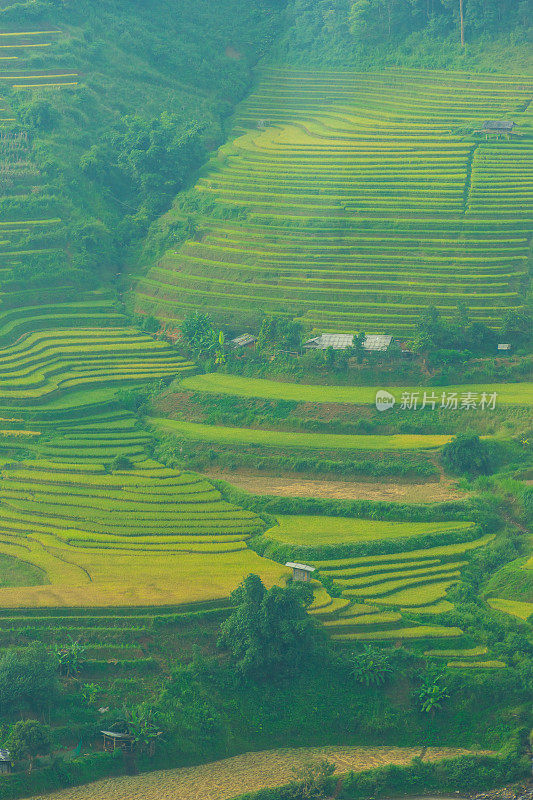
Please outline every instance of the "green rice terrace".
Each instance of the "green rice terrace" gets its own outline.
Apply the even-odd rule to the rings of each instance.
[[[424,790],[443,773],[453,792],[521,778],[528,725],[533,608],[531,410],[533,399],[526,331],[533,208],[533,79],[513,71],[473,72],[474,61],[452,71],[405,67],[330,67],[276,65],[274,44],[297,7],[327,29],[321,3],[224,0],[217,4],[180,0],[179,15],[168,2],[0,2],[0,760],[19,718],[53,728],[54,741],[46,751],[14,758],[14,775],[0,774],[0,799],[16,800],[126,772],[181,767],[178,782],[199,764],[277,748],[288,779],[292,747],[318,754],[360,745],[377,750],[374,761],[354,753],[356,769],[396,763]],[[511,329],[511,349],[417,350],[422,313],[434,305],[446,331],[459,323],[485,337]],[[341,353],[305,352],[302,342],[313,332],[390,333],[407,350]],[[135,754],[102,752],[101,730],[112,730],[122,706],[126,728],[139,721],[148,738]],[[270,316],[299,330],[295,350],[257,339],[249,350],[228,342],[238,332],[258,332]],[[33,658],[38,677],[52,664],[50,697],[36,703],[28,680],[15,708],[6,693]],[[379,786],[352,775],[326,787],[345,799],[388,793],[395,767]],[[480,131],[486,119],[514,121],[512,136],[489,138]],[[445,754],[467,758],[460,765],[472,783],[456,781],[456,766],[433,766]],[[396,397],[395,407],[381,413],[375,392],[387,386]],[[208,332],[188,339],[186,322],[206,316]],[[158,773],[150,797],[166,791],[164,773]],[[423,394],[423,408],[401,400]],[[233,774],[228,794],[243,788]],[[249,783],[266,789],[267,777]]]
[[[166,320],[181,319],[191,308],[206,307],[220,322],[253,326],[258,314],[284,312],[320,331],[361,331],[409,335],[423,308],[434,304],[446,319],[460,301],[466,305],[475,319],[497,327],[506,311],[521,307],[533,213],[529,187],[533,166],[531,80],[522,75],[483,75],[402,69],[372,73],[321,71],[272,67],[262,69],[256,89],[236,112],[230,141],[209,161],[194,189],[179,202],[168,218],[187,218],[193,233],[182,245],[168,251],[135,285],[136,308]],[[514,120],[518,128],[510,140],[487,140],[477,132],[486,118]]]
[[[332,596],[319,581],[312,610],[337,641],[462,638],[462,630],[445,616],[454,606],[446,598],[474,549],[491,542],[469,519],[468,510],[447,522],[445,508],[429,522],[370,520],[368,512],[350,520],[311,514],[277,516],[275,525],[190,470],[163,466],[156,444],[160,434],[181,443],[180,452],[218,447],[276,460],[290,454],[329,457],[335,465],[353,462],[364,472],[380,451],[382,475],[438,479],[435,455],[457,429],[457,420],[424,432],[375,430],[369,433],[293,430],[196,419],[192,402],[188,417],[153,413],[146,426],[116,398],[120,388],[173,384],[219,403],[220,396],[366,404],[373,389],[298,386],[224,375],[196,375],[197,367],[170,344],[132,328],[110,290],[78,287],[72,279],[62,209],[37,170],[26,130],[11,115],[7,102],[0,139],[7,164],[0,209],[3,255],[0,319],[0,553],[25,574],[0,588],[4,608],[161,605],[224,600],[247,573],[258,572],[269,586],[290,574],[279,558],[270,558],[265,543],[276,542],[288,551],[310,548],[314,562],[336,585]],[[527,110],[531,86],[518,76],[481,76],[404,71],[374,74],[294,71],[272,68],[263,71],[257,89],[239,106],[232,131],[236,138],[217,153],[177,213],[193,214],[197,233],[150,271],[135,289],[142,311],[173,318],[205,303],[215,316],[240,319],[282,307],[310,325],[336,329],[378,323],[394,332],[408,332],[424,304],[436,298],[445,315],[458,299],[466,300],[475,317],[497,325],[504,311],[520,306],[530,220],[528,197],[517,187],[511,163],[525,180],[530,146]],[[3,33],[1,79],[13,90],[69,92],[80,83],[76,72],[60,68],[61,31]],[[487,142],[471,133],[488,114],[514,116],[519,132],[511,141]],[[313,552],[355,542],[359,554],[338,562],[313,557]],[[502,403],[515,403],[514,387],[501,386]],[[498,219],[488,188],[499,184]],[[50,264],[56,264],[53,279],[41,280]],[[401,548],[388,558],[391,541]],[[428,553],[416,545],[430,541]]]

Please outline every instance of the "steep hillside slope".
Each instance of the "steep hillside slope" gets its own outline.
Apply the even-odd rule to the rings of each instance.
[[[166,219],[166,225],[187,220],[189,236],[180,247],[172,248],[136,287],[136,309],[164,319],[178,319],[196,307],[208,308],[221,324],[257,327],[263,314],[282,311],[320,330],[382,332],[409,335],[424,307],[435,304],[446,318],[463,302],[475,318],[497,328],[506,312],[522,306],[533,214],[530,188],[533,154],[530,102],[533,84],[526,76],[449,73],[400,69],[388,72],[337,72],[273,67],[264,69],[254,93],[238,107],[233,129],[234,140],[219,150],[192,191],[179,200]],[[511,140],[487,139],[477,132],[486,118],[515,120],[518,132]]]
[[[159,384],[195,369],[173,347],[131,327],[113,290],[96,287],[124,257],[118,246],[132,241],[153,212],[161,209],[202,158],[205,146],[220,134],[220,120],[249,81],[245,48],[252,54],[271,27],[270,16],[230,0],[223,9],[182,4],[179,20],[169,4],[99,3],[3,3],[0,9],[0,82],[2,86],[0,213],[1,292],[0,319],[0,466],[3,471],[0,552],[42,568],[50,585],[4,591],[3,605],[160,603],[227,595],[246,573],[266,569],[267,579],[276,580],[282,570],[245,550],[244,540],[263,525],[257,516],[224,502],[213,487],[195,476],[164,469],[148,457],[149,435],[139,428],[135,416],[120,405],[115,394],[122,388]],[[148,543],[141,538],[158,532],[165,538]],[[213,561],[223,559],[216,579]],[[25,463],[19,474],[14,460]],[[257,23],[255,43],[250,28]],[[124,203],[131,214],[124,221]],[[248,42],[239,52],[242,35]]]
[[[15,239],[7,249],[28,251],[17,275],[40,287],[52,283],[97,282],[104,280],[126,260],[127,248],[140,240],[154,216],[165,210],[213,145],[222,139],[222,122],[250,84],[250,67],[270,43],[278,20],[275,1],[251,5],[240,0],[223,0],[219,3],[174,2],[155,0],[148,4],[132,0],[63,2],[43,0],[22,3],[3,0],[0,4],[0,82],[2,86],[2,128],[12,132],[2,139],[2,152],[10,154],[10,168],[3,178],[12,178],[15,167],[28,190],[25,194],[8,190],[12,183],[3,181],[4,194],[17,196],[0,200],[1,219],[32,220],[32,228],[12,232]],[[68,258],[53,250],[68,241]],[[35,248],[46,249],[46,254],[34,254]]]

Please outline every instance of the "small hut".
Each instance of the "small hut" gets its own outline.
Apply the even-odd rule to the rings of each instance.
[[[237,349],[248,348],[252,348],[256,345],[257,341],[257,337],[253,336],[254,335],[248,333],[244,333],[230,340],[229,344],[232,348]]]
[[[293,569],[293,580],[301,582],[307,582],[311,580],[311,576],[315,569],[314,567],[298,563],[288,562],[284,565]]]
[[[13,769],[13,763],[11,757],[10,751],[4,749],[0,749],[0,774],[10,774]]]
[[[483,122],[481,129],[481,133],[484,133],[487,139],[492,135],[498,137],[505,136],[510,137],[516,125],[513,121],[507,120],[488,120]]]
[[[132,752],[134,748],[134,741],[132,736],[126,733],[114,731],[101,731],[103,738],[103,743],[104,751],[108,752],[112,752],[119,749],[125,752]]]

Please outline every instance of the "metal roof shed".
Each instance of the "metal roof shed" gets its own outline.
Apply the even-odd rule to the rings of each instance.
[[[364,350],[368,352],[384,352],[388,350],[392,340],[392,336],[388,335],[367,335],[363,343]]]
[[[310,580],[312,574],[316,568],[311,566],[293,562],[288,562],[284,565],[293,569],[293,580],[296,581],[306,582]]]
[[[323,333],[321,336],[313,338],[304,343],[304,349],[312,349],[327,350],[330,346],[335,350],[344,350],[353,347],[354,335],[352,334],[333,334]]]
[[[492,132],[507,133],[512,131],[516,125],[513,121],[507,120],[488,120],[483,122],[482,127],[482,131]]]
[[[134,744],[134,741],[132,736],[126,733],[113,731],[106,731],[102,730],[104,749],[106,751],[114,751],[118,749],[128,752],[132,752]]]
[[[257,342],[257,337],[247,333],[241,335],[230,340],[229,344],[234,348],[249,347],[253,345]]]

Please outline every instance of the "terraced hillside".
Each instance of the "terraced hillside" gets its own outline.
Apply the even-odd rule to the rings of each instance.
[[[3,31],[0,36],[0,277],[3,309],[31,304],[45,301],[46,296],[55,303],[76,284],[78,269],[69,266],[65,246],[65,223],[70,211],[48,182],[50,176],[43,176],[35,164],[31,129],[20,123],[20,116],[12,109],[29,104],[36,98],[40,98],[42,113],[46,114],[46,96],[51,92],[68,92],[79,84],[78,72],[64,66],[61,49],[68,36],[59,30],[27,30],[22,32]]]
[[[52,196],[36,165],[31,128],[24,128],[9,107],[10,99],[16,106],[23,91],[38,104],[45,102],[43,91],[68,91],[79,82],[76,73],[56,69],[65,34],[55,30],[0,33],[0,83],[6,87],[0,131],[0,544],[0,553],[43,570],[39,585],[0,589],[2,606],[113,605],[164,604],[227,596],[249,571],[260,572],[269,584],[278,580],[285,568],[265,561],[246,549],[245,540],[264,526],[259,517],[222,500],[220,493],[198,476],[165,469],[147,455],[152,436],[138,426],[137,417],[117,402],[117,390],[164,383],[195,370],[171,345],[132,328],[112,291],[89,289],[72,260],[62,213],[70,213]],[[128,470],[121,472],[113,460],[119,458]]]
[[[482,75],[405,70],[375,73],[333,72],[270,68],[263,71],[256,90],[240,107],[233,124],[234,139],[219,150],[188,197],[169,216],[192,219],[194,234],[181,246],[170,251],[138,281],[135,291],[137,309],[164,319],[180,319],[191,309],[205,307],[222,322],[254,326],[265,312],[284,312],[319,330],[410,333],[423,308],[435,304],[447,318],[461,301],[475,318],[497,328],[505,312],[521,306],[533,212],[529,185],[533,168],[533,146],[530,103],[533,86],[530,79],[517,75]],[[519,133],[509,141],[489,141],[475,132],[485,119],[514,119]]]
[[[488,535],[472,538],[464,526],[463,541],[420,548],[410,546],[407,541],[401,551],[341,558],[310,558],[310,562],[318,569],[321,576],[334,584],[341,596],[333,598],[326,593],[317,597],[312,613],[321,619],[331,638],[341,644],[352,644],[356,642],[376,642],[384,645],[402,642],[425,652],[434,659],[446,659],[449,666],[461,668],[494,668],[506,665],[491,658],[486,647],[479,645],[459,627],[453,618],[454,605],[446,597],[446,592],[458,582],[471,554],[479,548],[488,545],[494,536]],[[415,537],[423,525],[411,524],[411,536]],[[446,532],[446,524],[440,525],[443,542]],[[276,539],[276,528],[265,535]],[[454,640],[452,645],[445,643],[449,638]],[[345,520],[345,525],[353,521]]]

